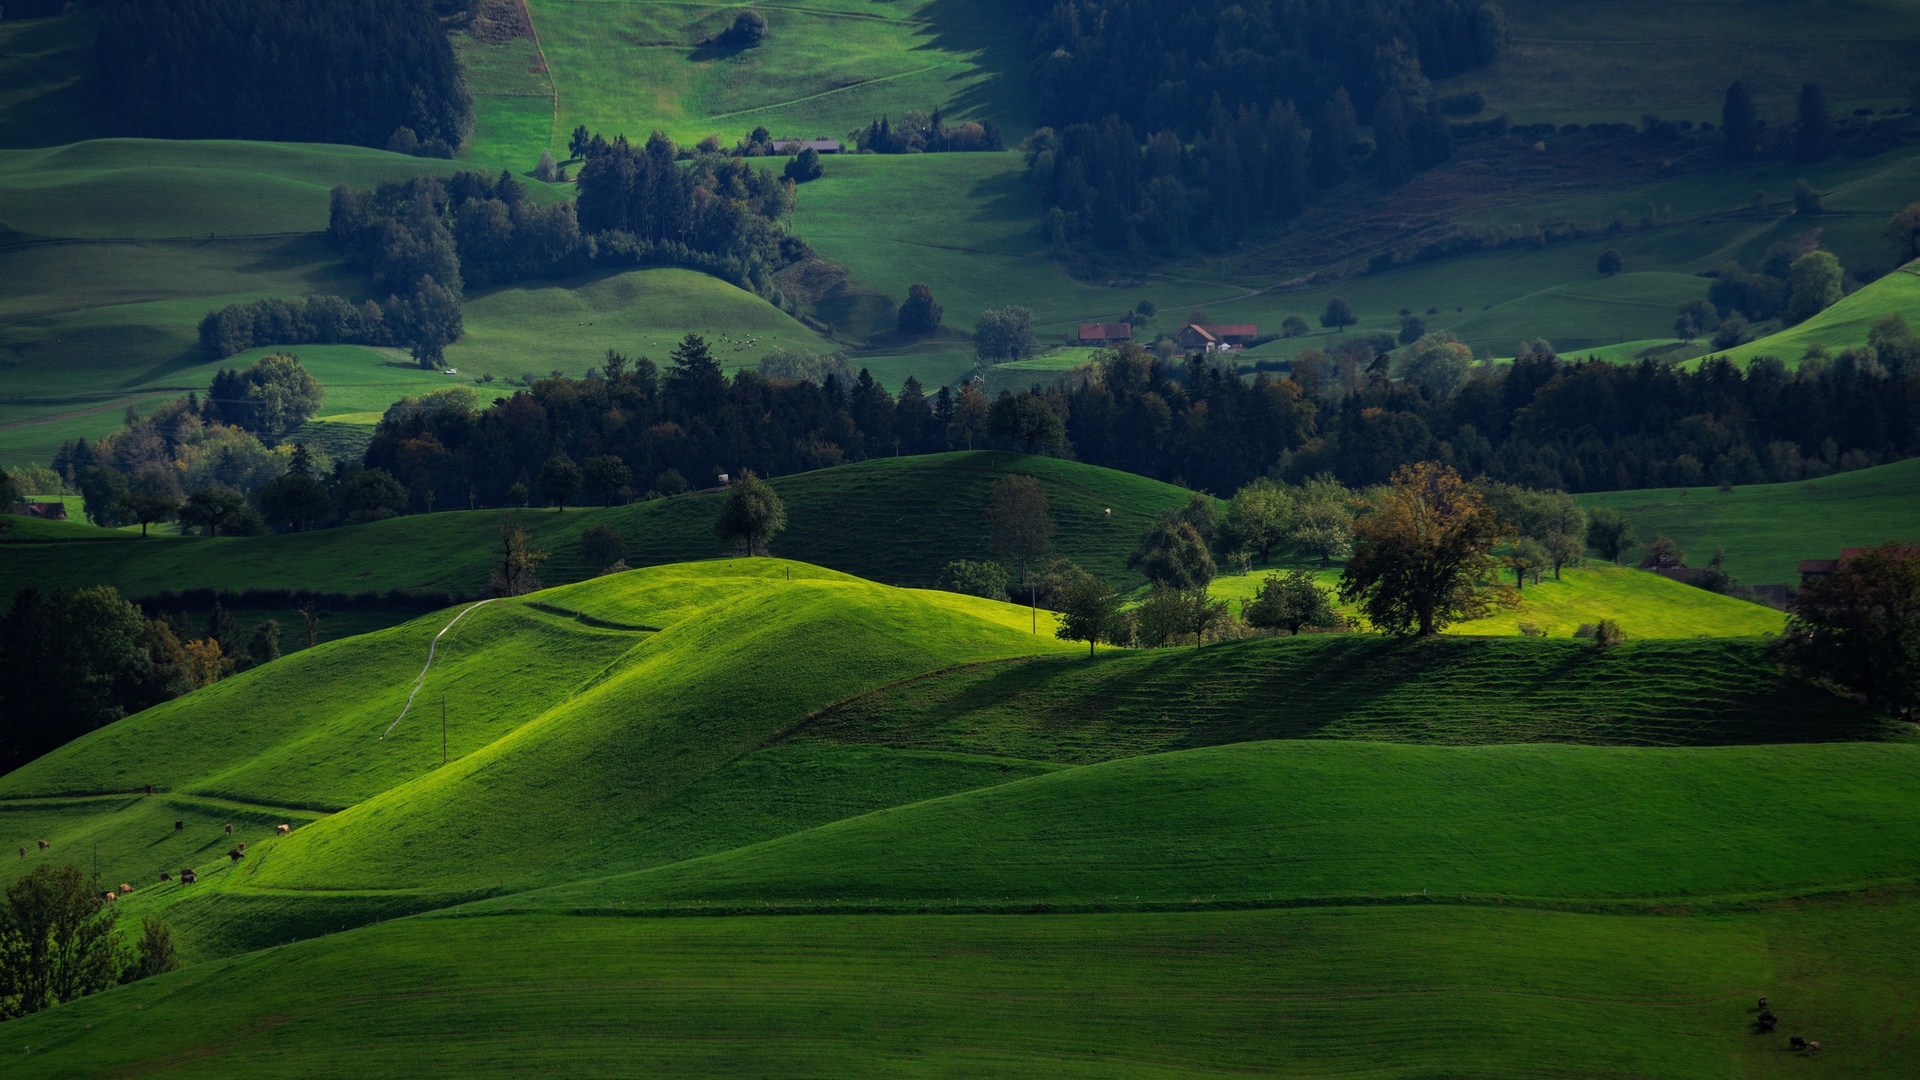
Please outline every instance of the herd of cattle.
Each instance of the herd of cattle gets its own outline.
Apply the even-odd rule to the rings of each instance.
[[[99,899],[104,903],[116,902],[119,898],[134,891],[136,886],[123,882],[118,888],[104,891]],[[245,855],[247,844],[243,841],[235,844],[226,854],[236,865]],[[193,884],[197,882],[197,871],[192,867],[183,867],[179,872],[178,879],[181,884]],[[292,826],[286,822],[275,826],[277,836],[290,834]],[[160,871],[158,877],[161,883],[173,882],[173,876],[168,871]],[[38,850],[44,852],[51,848],[51,842],[45,839],[36,841]],[[177,819],[174,824],[175,833],[184,831],[186,827],[185,819]],[[20,858],[26,858],[30,849],[24,845],[19,848]],[[224,834],[230,837],[233,833],[233,826],[227,823],[224,827]]]

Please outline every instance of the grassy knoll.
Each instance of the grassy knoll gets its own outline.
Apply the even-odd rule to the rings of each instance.
[[[1646,749],[1545,746],[1436,747],[1298,740],[1248,743],[1129,758],[1045,775],[854,818],[762,844],[652,870],[488,901],[480,910],[583,910],[607,905],[680,910],[1018,910],[1034,905],[1063,908],[1187,907],[1195,903],[1279,905],[1418,895],[1615,904],[1771,897],[1909,883],[1920,873],[1920,821],[1913,816],[1909,777],[1920,757],[1920,745],[1840,743],[1798,748],[1786,770],[1775,747]]]
[[[1073,764],[1228,743],[1280,738],[1352,739],[1449,744],[1552,742],[1652,746],[1722,745],[1910,737],[1905,730],[1831,694],[1781,677],[1759,641],[1643,642],[1604,652],[1573,642],[1481,639],[1398,642],[1375,637],[1343,635],[1251,640],[1205,648],[1111,652],[1098,659],[1031,659],[954,669],[884,687],[829,709],[795,734],[796,740],[1014,756]]]
[[[949,560],[992,557],[983,512],[992,483],[1012,471],[1034,475],[1047,486],[1059,532],[1054,542],[1058,553],[1115,582],[1130,578],[1124,562],[1157,513],[1184,500],[1184,490],[1136,475],[1057,459],[984,451],[876,460],[774,479],[789,514],[789,529],[773,542],[779,553],[883,582],[931,586]],[[27,584],[114,584],[130,596],[193,588],[302,587],[344,592],[424,588],[478,595],[486,586],[501,510],[402,517],[350,529],[250,538],[124,537],[111,559],[87,543],[45,542],[42,532],[0,539],[9,556],[0,563],[0,596]],[[630,566],[674,562],[726,554],[711,531],[720,496],[693,494],[610,509],[523,512],[519,517],[552,557],[541,569],[549,584],[580,580],[593,572],[578,555],[578,537],[590,524],[611,523],[628,539]]]
[[[668,365],[668,354],[688,332],[706,337],[718,361],[729,369],[754,366],[765,353],[780,346],[812,352],[829,351],[832,344],[765,301],[722,280],[689,270],[657,268],[501,288],[469,298],[463,310],[465,334],[447,350],[447,363],[465,373],[488,373],[515,378],[561,370],[576,376],[599,363],[608,348]]]
[[[752,50],[698,44],[723,32],[740,9],[717,3],[663,4],[602,3],[591,0],[531,0],[528,6],[557,102],[556,154],[575,125],[638,139],[654,128],[688,144],[715,132],[731,143],[759,124],[782,136],[840,137],[884,113],[940,107],[957,119],[994,118],[1016,143],[1033,125],[1033,103],[1025,72],[1028,36],[1021,22],[978,0],[890,0],[881,4],[823,0],[766,8],[767,38]],[[481,69],[478,108],[484,125],[494,81],[524,83],[519,71]],[[543,146],[537,143],[519,148],[529,161]]]
[[[1640,490],[1589,494],[1578,497],[1586,507],[1609,506],[1631,519],[1643,544],[1664,533],[1678,542],[1692,565],[1704,565],[1718,547],[1726,548],[1728,570],[1745,583],[1798,583],[1795,567],[1800,558],[1834,558],[1841,547],[1920,538],[1920,461],[1910,460],[1805,482],[1742,486],[1722,494],[1713,488]]]
[[[1633,918],[1543,911],[1457,908],[1010,917],[930,916],[667,920],[535,917],[404,921],[193,968],[12,1023],[15,1076],[106,1074],[276,1076],[297,1073],[520,1075],[530,1072],[770,1075],[1155,1077],[1271,1073],[1302,1077],[1543,1076],[1700,1078],[1805,1071],[1772,1040],[1746,1035],[1755,988],[1766,989],[1797,1030],[1817,1031],[1828,1051],[1823,1066],[1861,1077],[1903,1076],[1915,1066],[1909,1041],[1899,1038],[1920,910],[1910,901],[1852,908],[1819,907],[1707,918]]]
[[[1920,262],[1916,262],[1866,285],[1806,321],[1720,355],[1742,365],[1757,356],[1772,356],[1794,367],[1810,347],[1818,344],[1835,354],[1847,348],[1866,345],[1871,324],[1888,313],[1901,314],[1910,325],[1920,325]]]
[[[1509,635],[1519,633],[1522,623],[1538,627],[1553,637],[1570,637],[1580,625],[1608,618],[1618,620],[1632,638],[1736,637],[1780,632],[1786,617],[1778,611],[1683,584],[1653,574],[1595,562],[1582,567],[1564,569],[1559,582],[1546,575],[1538,585],[1530,584],[1520,592],[1520,605],[1484,619],[1452,624],[1445,633],[1469,635]],[[1254,597],[1267,577],[1282,570],[1260,568],[1243,575],[1216,578],[1209,594],[1231,603],[1237,613]],[[1315,570],[1322,588],[1338,587],[1339,570]],[[1511,574],[1503,576],[1506,584],[1511,584]]]

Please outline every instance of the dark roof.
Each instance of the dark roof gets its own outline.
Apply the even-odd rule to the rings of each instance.
[[[1838,567],[1840,560],[1836,559],[1806,559],[1798,561],[1797,572],[1803,575],[1812,574],[1829,574],[1834,572]]]

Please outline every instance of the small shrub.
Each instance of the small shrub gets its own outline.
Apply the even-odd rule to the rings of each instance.
[[[749,10],[737,15],[729,28],[719,36],[718,43],[727,47],[744,48],[756,46],[765,38],[768,24],[766,18],[757,11]]]
[[[1543,638],[1547,636],[1547,631],[1537,624],[1530,622],[1521,622],[1518,627],[1519,632],[1522,636]]]
[[[989,561],[957,560],[947,564],[943,569],[938,586],[947,591],[993,599],[1005,599],[1009,575],[1000,564]]]

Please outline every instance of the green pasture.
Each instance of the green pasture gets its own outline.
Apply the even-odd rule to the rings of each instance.
[[[1806,321],[1719,355],[1742,365],[1757,356],[1771,356],[1795,367],[1810,347],[1817,344],[1836,354],[1846,349],[1866,345],[1872,323],[1889,313],[1901,315],[1912,326],[1920,327],[1920,263],[1912,264],[1867,284]]]
[[[488,901],[479,910],[587,910],[605,906],[684,911],[981,910],[1186,908],[1195,904],[1281,906],[1429,896],[1632,905],[1778,897],[1905,884],[1920,871],[1920,820],[1913,815],[1909,781],[1920,745],[1839,743],[1797,748],[1786,771],[1774,746],[1664,749],[1535,746],[1440,747],[1294,740],[1250,743],[1147,755],[1057,772],[850,819],[754,846],[655,869]]]
[[[1045,484],[1058,530],[1055,550],[1090,571],[1117,582],[1130,577],[1124,563],[1158,513],[1185,500],[1185,490],[1132,474],[1050,458],[984,451],[880,459],[773,479],[788,511],[789,527],[772,544],[777,553],[889,583],[931,587],[948,561],[993,557],[984,512],[992,484],[1009,473],[1033,474]],[[80,586],[107,582],[134,596],[192,588],[311,588],[334,592],[432,589],[477,596],[486,588],[502,510],[408,516],[337,530],[243,538],[140,537],[123,532],[112,557],[88,542],[49,541],[43,532],[4,542],[8,557],[0,563],[0,596],[28,584]],[[551,585],[580,580],[594,573],[578,552],[579,536],[590,525],[606,523],[619,530],[629,545],[628,563],[637,566],[726,555],[712,530],[720,495],[696,493],[618,507],[520,511],[518,518],[550,556],[540,572]]]
[[[1920,461],[1909,460],[1803,482],[1740,486],[1723,493],[1711,487],[1605,492],[1578,496],[1586,507],[1610,506],[1631,520],[1642,545],[1663,534],[1678,542],[1691,566],[1704,566],[1718,548],[1727,549],[1727,569],[1743,584],[1798,583],[1797,564],[1800,559],[1836,558],[1840,548],[1920,539]]]
[[[1902,989],[1915,962],[1916,907],[1908,897],[1889,903],[1684,918],[1643,918],[1503,908],[1383,908],[1113,915],[637,919],[539,916],[406,920],[192,968],[9,1024],[20,1077],[140,1071],[157,1075],[283,1076],[292,1073],[523,1075],[529,1072],[766,1075],[1152,1077],[1277,1073],[1299,1077],[1539,1076],[1711,1078],[1834,1070],[1861,1077],[1901,1077],[1913,1068]],[[1826,1060],[1807,1062],[1784,1054],[1784,1039],[1751,1036],[1753,997],[1764,990],[1796,1031],[1818,1032]]]
[[[578,0],[532,0],[528,7],[558,108],[553,144],[527,143],[515,147],[530,163],[543,147],[561,152],[574,125],[640,140],[655,128],[686,144],[717,133],[729,144],[761,125],[780,137],[838,137],[884,114],[939,107],[955,120],[992,118],[1015,143],[1032,128],[1034,104],[1025,74],[1027,37],[1023,23],[978,0],[891,0],[881,4],[823,0],[765,8],[767,36],[750,50],[700,44],[725,30],[740,8],[711,3],[641,4]],[[532,125],[500,120],[502,99],[529,97],[524,64],[476,62],[476,53],[499,51],[519,58],[527,45],[518,39],[505,45],[463,48],[475,89],[482,134],[529,136]]]
[[[1282,639],[1262,638],[1195,648],[1102,651],[1101,655],[1017,660],[952,669],[882,687],[828,709],[793,735],[798,742],[1008,756],[1072,765],[1185,749],[1268,739],[1337,739],[1456,745],[1568,742],[1596,745],[1697,746],[1912,738],[1910,731],[1825,692],[1781,676],[1758,639],[1634,642],[1610,651],[1568,641],[1445,638],[1432,641],[1395,641],[1369,635],[1312,635]]]
[[[447,364],[466,374],[469,370],[517,378],[528,373],[541,377],[556,369],[577,376],[598,364],[610,348],[632,357],[648,356],[663,368],[670,363],[668,355],[688,332],[703,335],[716,359],[726,368],[753,367],[766,352],[782,347],[811,352],[830,351],[831,344],[766,301],[717,278],[689,270],[658,268],[518,285],[471,296],[463,308],[465,333],[446,353]]]
[[[1548,0],[1511,0],[1502,4],[1513,33],[1512,45],[1491,67],[1441,82],[1441,93],[1481,90],[1487,97],[1489,114],[1510,113],[1515,122],[1638,122],[1643,113],[1718,123],[1725,87],[1736,76],[1746,83],[1771,123],[1791,122],[1794,96],[1803,82],[1817,76],[1835,109],[1903,106],[1912,77],[1911,53],[1920,43],[1920,11],[1895,0],[1820,0],[1795,4],[1770,0],[1712,0],[1666,5],[1571,5]]]

